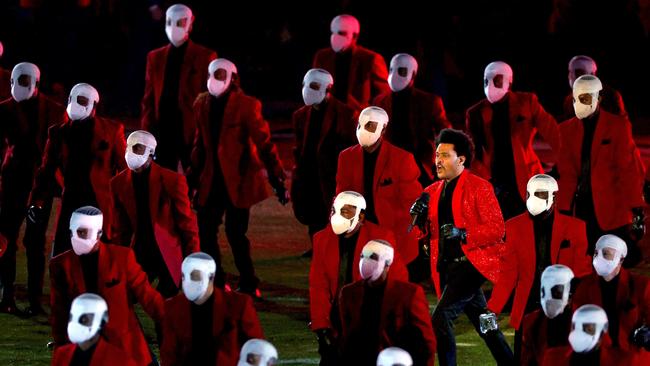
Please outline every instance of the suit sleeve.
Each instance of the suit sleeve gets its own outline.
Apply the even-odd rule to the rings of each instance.
[[[370,78],[371,76],[371,85],[372,89],[371,94],[371,98],[378,95],[389,92],[391,91],[387,81],[388,76],[388,72],[384,58],[378,54],[374,54],[372,68]]]
[[[257,100],[255,100],[248,123],[249,127],[248,131],[253,142],[256,146],[260,159],[263,161],[269,175],[269,179],[272,183],[275,180],[285,181],[285,176],[276,146],[271,140],[270,128],[267,122],[262,115],[262,104]]]
[[[628,200],[626,203],[629,209],[646,206],[643,197],[643,188],[645,172],[643,163],[641,159],[640,153],[633,139],[630,123],[626,123],[617,130],[622,136],[617,140],[620,144],[615,151],[617,152],[614,157],[617,161],[615,165],[616,167],[616,176],[618,181],[616,187],[623,192],[627,192],[625,196]]]
[[[177,336],[177,332],[175,328],[177,325],[172,321],[173,317],[165,316],[163,320],[163,339],[162,346],[160,349],[160,354],[162,362],[162,365],[176,365],[179,363],[177,359],[177,350],[179,343]],[[165,301],[165,312],[173,311],[171,299]]]
[[[52,327],[52,335],[57,347],[69,343],[67,332],[67,326],[69,318],[69,310],[72,301],[66,295],[66,289],[67,285],[64,272],[61,267],[60,261],[52,261],[50,264],[50,279],[51,283],[50,290],[50,299],[51,311],[50,320]]]
[[[149,316],[158,324],[162,324],[164,312],[164,301],[159,292],[152,288],[145,273],[136,260],[134,252],[129,249],[126,261],[126,266],[128,286],[130,291],[141,305]]]
[[[418,180],[420,176],[421,172],[415,161],[414,155],[407,153],[404,160],[398,165],[401,167],[401,171],[399,175],[399,186],[400,198],[402,205],[400,209],[404,214],[408,215],[411,206],[419,197],[423,189]]]
[[[471,213],[476,216],[472,218],[472,222],[466,227],[467,241],[469,248],[501,243],[505,233],[504,220],[492,187],[488,182],[482,181],[473,188],[467,187],[472,194],[472,198],[476,212]]]
[[[154,82],[153,67],[152,65],[153,61],[152,53],[149,53],[147,57],[145,80],[145,86],[143,98],[141,102],[142,115],[141,120],[141,129],[151,132],[155,121],[155,107]]]
[[[255,309],[253,305],[252,300],[249,296],[243,297],[244,301],[242,305],[243,306],[240,321],[240,325],[241,335],[243,339],[239,339],[241,340],[240,347],[248,340],[254,338],[258,338],[263,339],[264,337],[263,331],[259,321],[259,319]]]
[[[60,138],[57,127],[53,126],[48,131],[48,137],[45,148],[41,165],[38,169],[35,175],[34,182],[31,194],[30,203],[42,207],[48,200],[52,199],[53,193],[53,187],[56,183],[56,172],[59,164],[60,142]]]
[[[344,164],[345,158],[345,150],[339,153],[337,165],[336,184],[336,195],[346,190],[350,184],[348,174],[349,176],[347,169],[349,169],[349,165]]]
[[[119,127],[118,128],[115,136],[114,147],[113,153],[114,173],[118,173],[123,170],[128,168],[125,161],[126,143],[124,128],[123,124],[119,123]]]
[[[175,174],[176,179],[174,185],[167,190],[171,196],[174,221],[182,238],[182,242],[184,246],[182,255],[186,256],[192,253],[200,251],[199,246],[198,228],[195,214],[192,210],[190,205],[188,193],[188,188],[185,177],[179,174]]]
[[[517,264],[519,261],[517,254],[516,241],[522,238],[514,238],[506,232],[505,248],[505,254],[500,258],[499,278],[494,287],[488,306],[489,309],[497,314],[500,314],[507,301],[508,301],[518,281],[518,272]],[[519,241],[519,245],[524,244]]]
[[[123,246],[130,247],[133,232],[127,211],[119,197],[117,186],[119,184],[116,180],[115,176],[111,181],[111,189],[113,197],[113,201],[114,209],[112,213],[111,234],[113,243]]]
[[[314,238],[313,249],[313,256],[309,276],[310,311],[311,319],[311,330],[315,330],[323,328],[331,328],[332,326],[330,319],[331,308],[333,299],[330,298],[330,285],[325,273],[325,254],[321,247],[323,245],[321,236],[317,234]]]
[[[560,152],[561,142],[560,134],[557,122],[556,121],[553,116],[548,113],[539,102],[537,96],[533,93],[531,103],[531,107],[533,114],[532,116],[536,127],[539,133],[542,137],[552,148],[551,162],[557,162],[558,157]]]
[[[436,343],[436,339],[434,334],[427,300],[421,287],[417,286],[416,290],[412,299],[410,310],[411,325],[416,329],[418,329],[421,334],[424,345],[420,351],[423,357],[421,361],[424,361],[424,357],[426,354],[426,365],[433,366],[435,363]],[[413,363],[417,364],[417,361]]]

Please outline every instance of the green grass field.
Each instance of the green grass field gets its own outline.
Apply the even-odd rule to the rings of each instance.
[[[261,288],[265,301],[256,304],[266,337],[278,348],[281,364],[304,365],[318,364],[316,337],[308,330],[308,276],[310,261],[299,257],[310,246],[306,229],[295,220],[289,207],[282,207],[275,199],[271,198],[252,208],[249,236],[253,244],[253,253],[257,272],[262,281]],[[51,352],[45,347],[50,338],[50,329],[45,316],[31,319],[23,319],[0,313],[0,365],[50,365]],[[463,315],[459,320],[456,328],[458,347],[459,365],[494,365],[489,351]],[[21,247],[18,256],[17,294],[19,307],[25,307],[26,264],[24,251]],[[224,266],[227,272],[236,275],[231,253],[224,236],[220,233],[221,248],[224,255]],[[155,336],[152,322],[139,310],[148,339],[154,342]],[[512,341],[513,330],[504,327],[508,340]],[[236,287],[236,278],[231,276],[231,286]],[[433,296],[429,295],[432,310],[435,303]],[[49,285],[47,276],[45,294],[49,294]],[[506,327],[507,319],[503,318],[500,325]]]

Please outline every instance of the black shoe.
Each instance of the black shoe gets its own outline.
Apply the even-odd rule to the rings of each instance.
[[[33,317],[37,316],[48,315],[47,314],[40,304],[34,304],[36,305],[31,305],[24,310],[24,315],[28,317]]]
[[[310,249],[301,254],[301,258],[312,258],[313,252],[313,251],[314,250]]]
[[[0,303],[0,313],[5,313],[15,315],[23,315],[22,311],[20,311],[17,307],[15,303],[15,301],[3,301],[1,302]]]

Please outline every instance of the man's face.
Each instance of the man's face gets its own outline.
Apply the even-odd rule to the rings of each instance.
[[[372,133],[376,133],[375,132],[378,126],[378,122],[374,121],[369,121],[362,127],[367,131]]]
[[[602,254],[605,259],[610,261],[616,259],[617,257],[617,252],[614,248],[606,247],[602,249]]]
[[[138,144],[133,145],[131,148],[133,153],[137,155],[144,155],[146,151],[146,146],[138,143]]]
[[[341,216],[342,216],[347,219],[353,219],[356,213],[356,207],[352,205],[348,204],[344,204],[340,211]]]
[[[99,240],[102,234],[102,230],[98,230],[95,238],[91,237],[92,235],[93,230],[89,228],[81,227],[79,227],[76,231],[78,237],[85,240],[90,239],[94,239]]]
[[[439,179],[450,180],[461,174],[464,168],[463,165],[464,157],[459,157],[454,149],[454,145],[447,143],[441,143],[437,145],[435,160],[436,168],[436,172]]]

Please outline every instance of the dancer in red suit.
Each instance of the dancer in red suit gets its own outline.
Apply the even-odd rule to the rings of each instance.
[[[388,277],[388,273],[393,261],[394,251],[388,242],[381,240],[371,240],[363,248],[358,266],[362,278],[342,288],[339,303],[342,331],[341,348],[342,352],[340,365],[360,365],[367,366],[376,365],[377,355],[384,349],[390,347],[399,347],[410,353],[416,365],[434,365],[435,361],[436,340],[432,330],[429,314],[428,303],[420,286]]]
[[[466,127],[475,144],[476,154],[472,170],[476,174],[492,183],[505,220],[525,212],[526,186],[529,178],[536,174],[544,173],[540,160],[533,148],[533,140],[538,133],[551,147],[552,151],[549,163],[555,163],[560,149],[560,136],[556,121],[542,106],[534,93],[519,92],[511,91],[513,74],[510,66],[502,61],[489,63],[484,72],[484,89],[486,97],[466,111]]]
[[[409,54],[401,53],[396,55],[391,59],[388,80],[391,91],[381,94],[375,98],[373,104],[384,109],[387,113],[391,122],[388,126],[386,134],[386,139],[395,145],[413,154],[421,172],[419,180],[423,187],[430,185],[435,178],[432,171],[434,159],[435,141],[436,136],[442,129],[451,127],[451,124],[447,118],[442,99],[438,96],[414,87],[414,80],[418,70],[418,64],[415,58]]]
[[[338,160],[336,193],[348,190],[362,193],[366,200],[365,219],[391,230],[396,236],[395,248],[405,263],[411,262],[419,253],[416,232],[406,233],[411,220],[408,209],[411,203],[416,200],[422,189],[418,179],[420,172],[412,154],[393,145],[383,139],[389,120],[385,111],[378,107],[368,107],[360,113],[357,134],[358,144],[341,152]]]
[[[103,332],[104,328],[108,322],[108,309],[106,301],[100,296],[90,293],[80,295],[73,300],[70,311],[70,318],[67,328],[68,336],[73,343],[62,346],[55,349],[52,360],[52,366],[131,366],[138,365],[123,350],[110,343]]]
[[[41,166],[36,173],[30,199],[30,206],[27,219],[33,223],[44,223],[46,205],[55,193],[56,184],[62,180],[63,189],[60,212],[53,249],[53,256],[62,253],[70,248],[68,225],[72,213],[76,208],[86,205],[93,205],[100,208],[106,218],[103,229],[104,239],[111,240],[110,230],[113,205],[110,187],[110,179],[120,171],[126,168],[124,157],[125,145],[124,129],[122,125],[95,115],[99,97],[97,90],[89,84],[82,83],[74,86],[71,91],[67,111],[68,121],[50,127]]]
[[[191,189],[196,189],[194,200],[198,222],[201,250],[211,255],[217,263],[217,286],[223,286],[224,278],[217,238],[217,232],[225,213],[225,232],[240,274],[239,290],[259,298],[258,283],[250,253],[250,243],[246,235],[248,227],[251,206],[269,197],[266,181],[272,186],[281,204],[286,204],[289,199],[284,183],[285,176],[275,144],[271,142],[270,129],[261,112],[262,106],[258,100],[245,94],[240,88],[236,65],[225,59],[217,59],[210,63],[208,70],[208,93],[201,94],[197,99],[194,106],[195,119],[197,124],[196,136],[192,153],[192,167],[187,177]]]
[[[322,48],[315,54],[312,67],[325,69],[338,81],[332,92],[335,97],[356,110],[360,110],[368,106],[375,97],[390,90],[387,81],[388,74],[385,61],[381,55],[357,44],[360,28],[358,20],[351,15],[343,14],[334,18],[330,24],[331,36],[330,40],[331,48]]]
[[[594,304],[602,307],[605,311],[609,320],[608,332],[612,342],[611,348],[639,359],[644,365],[650,363],[650,330],[648,326],[650,322],[650,281],[647,277],[630,272],[622,267],[623,261],[627,254],[627,245],[622,239],[610,234],[601,237],[596,244],[593,265],[595,272],[583,278],[576,290],[573,300],[574,309],[585,304]]]
[[[160,146],[157,161],[161,166],[176,171],[180,162],[185,170],[189,166],[191,150],[196,124],[193,118],[193,104],[196,98],[205,88],[205,72],[209,63],[217,57],[216,52],[190,41],[189,36],[194,19],[191,9],[180,3],[167,8],[165,28],[170,44],[149,52],[147,59],[145,89],[142,101],[142,112],[141,125],[142,129],[152,132],[158,139]]]
[[[441,365],[456,365],[456,348],[452,322],[464,311],[477,331],[483,338],[498,364],[511,364],[513,355],[502,333],[498,329],[482,334],[479,327],[479,316],[486,310],[486,302],[481,286],[487,280],[496,282],[503,250],[504,224],[492,186],[485,180],[465,170],[472,162],[472,143],[469,137],[461,131],[450,129],[443,129],[437,138],[436,161],[436,172],[440,180],[425,189],[426,194],[416,201],[411,209],[412,215],[417,215],[416,224],[429,236],[432,277],[439,300],[432,317],[432,321],[438,344],[439,361]]]
[[[129,169],[123,171],[111,180],[111,186],[115,208],[113,216],[113,242],[133,248],[138,262],[151,280],[158,278],[157,290],[166,298],[177,294],[181,276],[181,264],[183,257],[199,250],[198,230],[195,215],[191,210],[185,176],[160,166],[152,160],[157,144],[153,135],[145,131],[135,131],[128,136],[125,157]]]
[[[336,364],[336,354],[341,330],[338,313],[338,298],[340,289],[345,285],[360,279],[360,273],[356,264],[359,260],[363,246],[371,240],[380,239],[391,243],[395,242],[394,233],[364,219],[366,203],[364,197],[354,191],[344,191],[337,195],[332,208],[333,212],[330,218],[330,225],[314,235],[314,253],[310,270],[310,300],[311,328],[317,335],[319,343],[319,352],[321,356],[321,364]],[[390,274],[392,279],[408,281],[408,274],[406,268],[399,255],[396,253]]]
[[[40,165],[47,138],[47,131],[50,126],[64,120],[65,108],[40,92],[40,70],[36,65],[24,62],[16,65],[12,71],[11,98],[0,102],[0,139],[5,147],[0,176],[0,231],[7,239],[7,249],[0,262],[0,281],[3,285],[3,297],[0,303],[0,312],[13,313],[17,311],[14,298],[14,284],[16,273],[16,254],[19,231],[25,217],[30,191],[35,173]],[[51,199],[44,204],[43,222],[36,227],[29,222],[23,241],[27,256],[29,308],[24,312],[29,315],[44,314],[41,304],[45,266],[45,234],[51,208]]]
[[[69,340],[66,330],[69,319],[69,309],[74,298],[83,293],[90,292],[102,296],[108,305],[108,313],[110,321],[105,328],[103,334],[117,346],[125,351],[130,359],[134,360],[139,365],[148,365],[152,360],[150,351],[134,310],[134,300],[138,302],[157,324],[163,320],[164,302],[160,294],[150,286],[146,275],[137,262],[133,251],[129,248],[104,243],[99,240],[102,232],[103,216],[100,210],[89,205],[75,210],[69,222],[69,231],[73,248],[53,258],[50,263],[51,295],[51,321],[53,337],[57,347],[63,346],[74,339]]]
[[[500,268],[499,280],[494,287],[488,307],[491,311],[499,314],[514,291],[514,300],[509,323],[515,330],[515,359],[519,359],[521,347],[521,337],[520,324],[524,315],[540,308],[539,286],[542,273],[549,265],[558,263],[568,266],[578,277],[591,273],[591,258],[586,255],[587,242],[585,224],[581,220],[558,213],[555,204],[555,195],[558,190],[557,182],[551,176],[540,174],[530,178],[527,186],[528,196],[526,203],[528,211],[507,221],[505,225],[506,230],[505,251]]]
[[[161,355],[163,365],[213,365],[236,366],[240,350],[246,341],[253,338],[263,338],[263,333],[250,296],[222,290],[214,285],[216,262],[208,255],[199,251],[186,257],[182,264],[182,283],[183,293],[167,300],[165,304],[164,334]]]

